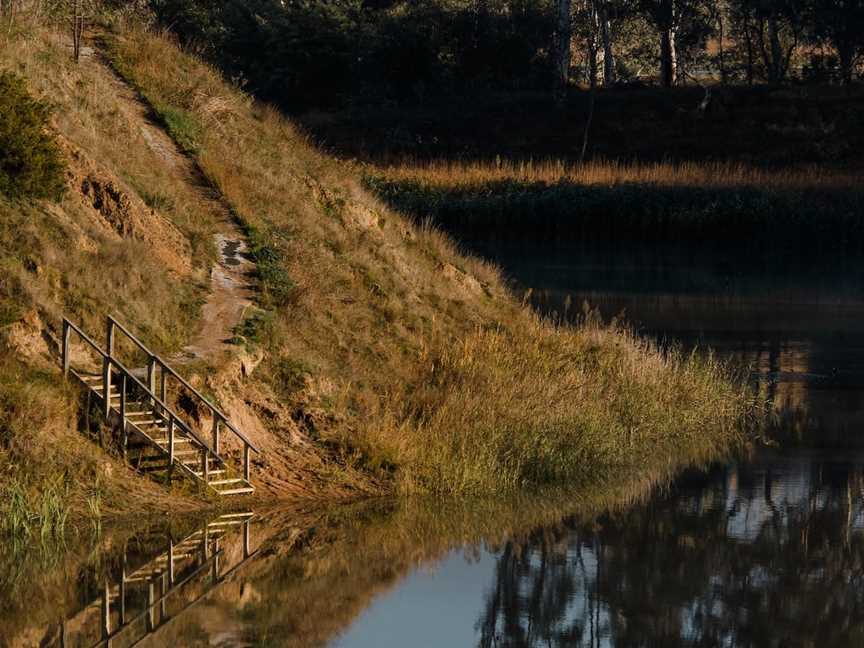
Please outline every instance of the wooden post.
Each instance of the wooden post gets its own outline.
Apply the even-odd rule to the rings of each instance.
[[[242,545],[243,555],[244,559],[248,558],[250,554],[250,521],[247,519],[243,524],[243,538]]]
[[[212,430],[213,442],[213,447],[214,451],[218,456],[220,449],[220,424],[221,422],[218,414],[213,410],[213,426]]]
[[[68,378],[68,376],[70,365],[70,347],[71,327],[68,321],[64,317],[63,321],[62,336],[62,366],[64,379]]]
[[[212,569],[212,578],[214,587],[218,583],[219,577],[219,542],[218,537],[214,542],[213,560]]]
[[[248,444],[245,443],[243,453],[243,463],[244,479],[248,482],[250,482],[250,448]]]
[[[168,429],[169,462],[168,471],[168,482],[171,482],[173,475],[175,455],[175,420],[172,414],[169,414]]]
[[[106,639],[111,635],[110,610],[110,586],[107,578],[104,583],[104,586],[102,594],[102,637]]]
[[[107,420],[110,414],[111,388],[111,371],[112,373],[111,360],[113,358],[114,336],[114,326],[113,322],[109,317],[106,327],[106,350],[107,356],[103,360],[103,380],[104,414]]]
[[[151,356],[149,359],[147,369],[147,387],[151,394],[155,394],[156,388],[156,366],[157,360],[156,356]],[[155,401],[153,405],[155,409]]]
[[[160,385],[159,396],[162,402],[167,404],[167,394],[166,375],[165,366],[161,364],[160,377]]]
[[[160,619],[160,623],[165,623],[167,616],[166,601],[167,597],[168,587],[167,582],[168,574],[163,572],[163,573],[160,577],[160,603],[159,607]]]
[[[148,582],[147,601],[146,626],[146,630],[149,634],[154,631],[156,626],[155,613],[156,613],[155,604],[155,591],[154,582],[152,579]]]
[[[173,587],[175,581],[174,558],[174,548],[173,539],[169,539],[168,566],[168,572],[169,584]]]
[[[209,460],[207,448],[203,447],[201,452],[202,456],[202,471],[204,482],[207,483],[209,482]]]
[[[127,425],[127,377],[125,373],[123,373],[121,381],[120,405],[121,427],[121,437],[122,455],[125,462],[127,458],[128,432]]]
[[[123,559],[123,564],[121,574],[121,579],[119,587],[119,624],[122,628],[126,623],[126,553],[124,548]]]
[[[103,358],[103,413],[106,419],[106,421],[110,414],[111,386],[111,361],[108,355]]]
[[[112,319],[108,317],[106,327],[106,350],[109,356],[113,358],[114,352],[115,327]]]

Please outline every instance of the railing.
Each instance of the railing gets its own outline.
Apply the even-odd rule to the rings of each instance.
[[[132,570],[124,547],[119,572],[105,579],[100,589],[99,597],[69,619],[62,622],[59,631],[62,645],[89,645],[108,648],[115,645],[137,646],[173,619],[180,617],[186,610],[203,600],[217,587],[228,579],[258,553],[258,549],[253,550],[250,530],[253,514],[248,512],[223,515],[203,525],[176,543],[169,535],[162,546],[164,551]],[[98,612],[98,630],[91,622]],[[98,634],[98,639],[92,636],[94,629]],[[238,526],[240,531],[239,538],[236,532]]]
[[[119,331],[140,350],[147,356],[147,380],[151,392],[156,392],[158,374],[159,392],[162,401],[166,401],[168,386],[168,378],[173,378],[211,412],[212,418],[212,449],[218,456],[221,446],[221,430],[223,426],[235,435],[243,444],[243,456],[244,478],[249,481],[250,451],[260,454],[260,450],[248,438],[232,424],[226,415],[222,413],[220,409],[174,370],[160,357],[149,349],[146,345],[113,317],[107,316],[107,338],[113,341],[115,328]]]
[[[220,424],[223,424],[243,442],[243,478],[250,483],[250,451],[261,452],[258,448],[229,421],[222,412],[112,317],[108,317],[106,329],[107,350],[103,349],[80,328],[66,318],[63,318],[62,345],[62,365],[64,378],[68,378],[71,362],[71,336],[74,331],[101,359],[102,369],[103,416],[110,418],[113,386],[112,375],[116,371],[120,378],[119,397],[120,395],[119,412],[121,422],[122,446],[125,457],[128,438],[127,399],[130,385],[142,392],[153,408],[165,421],[167,428],[169,465],[174,466],[174,442],[177,429],[194,441],[201,449],[201,474],[206,483],[209,477],[209,460],[212,456],[221,465],[226,463],[220,453]],[[212,447],[176,414],[166,403],[167,392],[166,383],[167,376],[174,377],[183,386],[203,402],[213,412],[213,443]],[[115,330],[119,330],[148,356],[147,375],[147,386],[114,356]],[[157,367],[161,368],[160,393],[158,397],[155,392]],[[181,462],[181,466],[194,476],[199,476]]]

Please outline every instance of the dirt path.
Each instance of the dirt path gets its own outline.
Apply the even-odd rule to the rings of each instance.
[[[132,87],[121,78],[97,50],[91,56],[93,64],[106,66],[116,85],[116,94],[130,123],[138,124],[143,138],[152,151],[191,188],[214,217],[216,224],[214,241],[218,254],[217,261],[211,269],[210,288],[198,327],[185,348],[170,360],[178,363],[200,360],[211,361],[232,348],[229,344],[234,329],[242,320],[246,309],[252,305],[254,265],[249,256],[247,241],[241,229],[232,216],[229,207],[206,179],[195,161],[181,151],[173,140],[155,120],[150,108]]]

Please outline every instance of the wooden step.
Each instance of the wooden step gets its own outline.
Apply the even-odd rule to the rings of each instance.
[[[241,488],[237,489],[225,490],[214,489],[217,494],[221,495],[226,495],[245,494],[254,492],[255,488],[250,486],[250,487]]]
[[[245,482],[247,480],[240,478],[232,478],[230,479],[226,479],[214,481],[209,481],[208,484],[212,486]],[[228,524],[234,522],[225,521],[223,522],[215,522],[210,524]]]
[[[209,475],[212,475],[224,473],[227,471],[224,469],[210,469],[208,472]],[[192,472],[198,477],[200,478],[204,477],[202,472],[193,470]]]
[[[234,513],[221,515],[218,519],[229,518],[249,518],[253,517],[256,513],[249,511],[251,512]]]

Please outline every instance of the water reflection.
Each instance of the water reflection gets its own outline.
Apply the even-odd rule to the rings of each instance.
[[[532,288],[532,302],[541,310],[564,317],[579,316],[584,302],[597,309],[607,319],[620,315],[642,333],[666,341],[713,350],[751,370],[780,417],[783,441],[822,445],[861,445],[855,431],[864,426],[864,267],[852,259],[785,257],[753,258],[679,248],[584,246],[548,248],[493,246],[482,240],[465,240],[467,245],[500,263],[522,288]]]
[[[717,468],[713,475],[694,475],[690,478],[709,483],[687,485],[687,478],[667,496],[602,519],[590,526],[570,523],[537,532],[523,541],[509,541],[499,554],[483,614],[478,621],[480,646],[765,646],[859,645],[864,636],[864,512],[862,508],[864,458],[808,460],[778,455],[750,464]]]
[[[114,648],[137,645],[203,599],[257,554],[252,548],[251,528],[252,512],[224,514],[205,523],[181,539],[175,540],[167,530],[140,534],[124,546],[114,567],[103,576],[98,584],[98,593],[77,612],[47,632],[40,646]],[[91,594],[88,586],[81,594],[86,597]]]
[[[608,317],[623,311],[643,333],[708,347],[746,366],[777,412],[777,446],[759,449],[752,457],[683,474],[672,486],[658,489],[625,508],[615,505],[643,486],[591,499],[584,494],[528,495],[492,501],[381,501],[354,507],[269,512],[255,516],[257,545],[251,548],[250,517],[224,518],[182,533],[150,532],[101,552],[85,567],[46,581],[76,593],[74,606],[49,598],[28,608],[38,613],[37,633],[10,619],[29,607],[8,592],[28,591],[20,578],[16,590],[0,588],[0,646],[197,645],[380,648],[410,646],[754,647],[862,646],[864,642],[864,284],[854,271],[811,273],[803,262],[779,272],[721,259],[657,259],[648,253],[627,258],[604,250],[508,257],[500,248],[495,255],[523,285],[536,287],[534,298],[541,307],[561,313],[587,299]],[[42,622],[61,609],[63,623]]]

